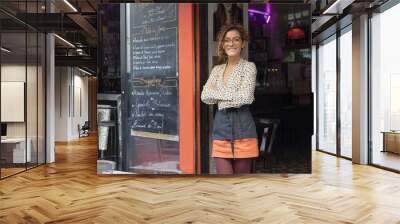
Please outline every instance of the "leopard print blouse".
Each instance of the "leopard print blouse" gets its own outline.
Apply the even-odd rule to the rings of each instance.
[[[213,68],[207,81],[203,88],[201,95],[201,99],[203,103],[210,104],[218,104],[218,111],[227,108],[237,108],[243,105],[250,104],[254,101],[254,93],[256,82],[256,76],[257,72],[255,64],[244,59],[240,59],[229,76],[225,85],[223,75],[226,65],[226,64],[217,65]],[[210,86],[213,82],[216,87],[215,89],[211,89]]]

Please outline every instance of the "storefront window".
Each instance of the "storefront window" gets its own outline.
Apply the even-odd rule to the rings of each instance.
[[[336,125],[336,97],[337,93],[336,86],[336,40],[334,35],[327,42],[320,45],[318,49],[318,119],[318,149],[328,152],[336,154]]]
[[[371,110],[370,114],[371,118],[372,163],[378,165],[393,169],[400,170],[400,105],[398,100],[400,93],[400,65],[398,61],[398,52],[400,52],[400,46],[398,43],[398,31],[392,27],[397,27],[397,24],[400,19],[400,5],[397,5],[380,14],[374,15],[371,20],[372,26],[372,44],[371,55],[372,59],[371,63],[372,67],[371,80]]]

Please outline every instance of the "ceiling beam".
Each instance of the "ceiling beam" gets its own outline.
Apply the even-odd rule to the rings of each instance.
[[[97,63],[96,58],[95,58],[88,56],[55,56],[55,65],[58,66],[80,66],[92,68],[96,68],[97,67]]]
[[[86,18],[79,14],[67,14],[67,16],[83,29],[90,38],[91,39],[96,39],[97,30],[88,22]]]
[[[345,9],[355,1],[356,0],[336,0],[325,9],[322,14],[329,15],[327,14],[333,15],[338,14],[342,14],[344,10]]]

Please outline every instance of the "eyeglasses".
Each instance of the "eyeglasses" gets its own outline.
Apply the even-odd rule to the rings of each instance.
[[[241,42],[241,38],[240,37],[236,37],[232,39],[227,38],[226,37],[223,41],[224,44],[228,44],[232,42],[234,44],[239,44]]]

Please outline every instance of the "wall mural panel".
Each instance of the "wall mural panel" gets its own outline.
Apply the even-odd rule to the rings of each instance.
[[[98,174],[187,174],[179,167],[186,149],[180,148],[181,133],[194,133],[200,147],[194,147],[195,174],[226,174],[221,171],[220,157],[211,155],[217,146],[213,142],[213,129],[215,117],[198,122],[201,135],[210,138],[210,145],[204,146],[202,137],[199,138],[194,130],[180,130],[180,107],[180,94],[184,94],[180,89],[186,83],[179,83],[179,75],[201,76],[207,79],[214,66],[224,67],[226,62],[217,56],[218,35],[227,25],[236,24],[243,26],[249,33],[249,41],[244,42],[241,58],[255,64],[254,94],[255,99],[251,104],[240,108],[248,108],[249,121],[254,120],[256,134],[254,147],[258,152],[258,156],[247,160],[246,173],[311,173],[311,137],[313,133],[313,95],[311,91],[311,10],[309,4],[264,4],[230,3],[193,4],[194,7],[207,7],[196,15],[200,20],[207,16],[199,30],[208,30],[208,33],[193,33],[200,45],[200,49],[205,56],[198,59],[199,65],[206,68],[203,73],[181,74],[179,70],[179,63],[195,63],[180,57],[178,46],[183,37],[179,35],[179,23],[190,18],[179,18],[179,3],[162,4],[152,3],[128,3],[124,4],[103,4],[99,15],[104,27],[100,31],[103,38],[102,46],[112,43],[114,48],[104,55],[100,77],[111,77],[111,70],[121,72],[112,81],[116,86],[112,87],[109,78],[99,81],[98,108],[99,145]],[[227,160],[233,170],[232,174],[238,173],[241,158],[222,158]],[[214,105],[206,105],[211,114],[215,114],[222,100],[216,100]],[[196,102],[205,106],[200,100],[201,91],[207,87],[201,86],[196,95]],[[242,90],[232,85],[227,91],[232,91],[234,95]],[[111,31],[114,37],[119,36],[113,41],[105,40]],[[241,72],[233,72],[241,77],[238,82],[247,78]],[[111,11],[119,13],[119,17],[107,16]],[[233,144],[232,151],[239,150],[237,145]],[[117,45],[120,49],[119,56],[115,54]],[[200,156],[206,152],[208,157]],[[225,139],[228,143],[233,140]]]

